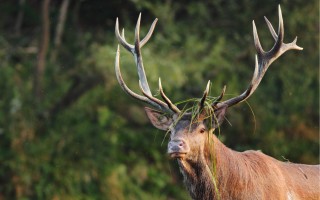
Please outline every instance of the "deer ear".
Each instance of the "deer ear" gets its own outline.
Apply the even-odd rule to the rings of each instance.
[[[161,130],[163,130],[167,131],[172,123],[173,121],[174,120],[170,117],[169,117],[162,112],[146,107],[145,106],[145,110],[148,117],[152,124],[157,128]]]
[[[226,112],[228,106],[226,105],[224,105],[220,107],[214,111],[214,116],[215,114],[213,121],[213,128],[216,128],[220,126],[224,120]]]

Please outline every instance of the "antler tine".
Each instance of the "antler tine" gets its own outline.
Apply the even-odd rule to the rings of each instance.
[[[245,100],[255,91],[262,79],[265,73],[270,65],[274,61],[284,53],[289,50],[301,50],[304,49],[296,45],[297,37],[296,37],[293,42],[287,44],[283,43],[284,33],[284,27],[281,9],[279,4],[278,10],[279,16],[279,22],[278,33],[275,32],[272,25],[266,17],[265,18],[267,24],[270,31],[272,35],[275,40],[275,43],[271,50],[267,52],[264,51],[261,46],[254,21],[253,22],[253,30],[254,42],[257,53],[255,60],[255,68],[253,76],[248,88],[240,95],[238,96],[217,104],[217,106],[225,104],[229,107]]]
[[[140,38],[140,27],[141,17],[141,13],[139,13],[139,16],[136,24],[135,31],[135,46],[138,46],[139,48]]]
[[[139,85],[140,89],[146,98],[147,97],[151,102],[155,102],[158,106],[156,107],[160,108],[160,110],[167,112],[171,114],[178,113],[180,112],[180,110],[172,104],[170,100],[169,100],[171,104],[174,107],[169,107],[171,106],[167,104],[169,103],[164,103],[164,102],[156,98],[151,95],[147,94],[142,88],[141,82],[139,80]],[[176,109],[176,110],[174,109],[175,107]]]
[[[124,37],[124,30],[121,32],[123,33],[121,37],[119,30],[119,25],[118,18],[116,18],[115,33],[116,36],[121,45],[127,49],[127,50],[131,52],[132,51],[130,50],[134,48],[134,46],[129,44],[130,43],[127,43]]]
[[[206,86],[206,88],[201,99],[199,103],[199,111],[200,111],[204,108],[206,99],[208,95],[210,87],[210,80],[209,80]]]
[[[254,20],[252,21],[253,29],[254,42],[257,53],[259,55],[264,53],[264,51],[261,45],[257,31],[256,26]]]
[[[121,34],[122,39],[126,42],[124,30],[124,29],[123,27]]]
[[[171,110],[172,110],[176,113],[180,113],[181,112],[178,107],[175,106],[171,101],[165,94],[163,90],[161,82],[161,78],[159,78],[159,89],[161,96]]]
[[[219,98],[218,96],[217,98],[213,104],[213,106],[217,105],[222,99],[224,96],[226,90],[226,86],[225,84],[220,95],[219,94]]]
[[[283,42],[284,34],[284,25],[283,20],[282,13],[280,5],[279,4],[278,9],[279,22],[278,29],[278,38],[280,38],[279,41]]]
[[[150,96],[152,96],[145,73],[144,69],[143,62],[140,45],[140,29],[141,13],[140,13],[138,18],[135,30],[135,42],[134,49],[132,49],[132,52],[134,56],[138,72],[139,79],[141,83],[143,91],[149,95]]]
[[[277,35],[272,25],[268,19],[266,19],[268,18],[264,16],[264,18],[272,35],[275,41],[277,41],[278,36]]]
[[[157,17],[153,22],[146,36],[141,40],[140,44],[140,48],[142,48],[148,41],[151,37],[153,33],[155,27],[158,20]]]
[[[118,81],[123,90],[130,95],[135,98],[151,105],[165,112],[172,114],[180,112],[180,110],[165,96],[163,92],[162,96],[166,102],[164,102],[152,96],[151,90],[150,90],[145,72],[143,62],[141,51],[141,47],[145,45],[151,37],[155,27],[157,19],[155,19],[150,28],[146,36],[140,42],[140,30],[141,14],[140,12],[137,22],[135,30],[135,36],[134,45],[130,44],[126,41],[123,28],[122,33],[120,36],[118,18],[116,19],[115,32],[117,38],[120,44],[125,47],[128,51],[132,53],[134,57],[138,73],[139,79],[139,85],[142,92],[144,96],[135,93],[127,87],[121,75],[120,66],[120,55],[119,44],[117,50],[115,66],[116,74]]]

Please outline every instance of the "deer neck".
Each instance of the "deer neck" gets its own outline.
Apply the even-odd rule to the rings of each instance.
[[[231,164],[232,165],[236,165],[236,163],[232,163],[233,161],[234,152],[219,141],[219,139],[213,134],[209,134],[211,135],[206,143],[204,149],[200,153],[196,160],[191,160],[178,160],[180,170],[183,175],[185,185],[191,197],[195,200],[217,199],[221,199],[219,190],[226,180],[224,180],[228,171],[228,170],[224,168]]]

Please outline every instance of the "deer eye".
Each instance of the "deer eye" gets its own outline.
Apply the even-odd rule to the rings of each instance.
[[[200,131],[200,133],[203,133],[207,130],[205,128],[201,128]]]

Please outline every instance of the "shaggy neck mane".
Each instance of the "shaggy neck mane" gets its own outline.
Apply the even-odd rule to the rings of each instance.
[[[266,161],[259,159],[259,152],[241,153],[231,150],[219,141],[216,136],[212,134],[208,139],[208,140],[203,151],[197,159],[198,160],[178,160],[179,166],[184,178],[185,184],[192,198],[198,200],[214,199],[230,199],[239,198],[240,192],[243,193],[244,190],[252,191],[260,187],[254,184],[260,181],[253,181],[259,179],[262,184],[261,180],[265,178],[265,174],[272,173],[270,170],[275,170],[274,174],[279,170],[275,169],[268,169]]]

